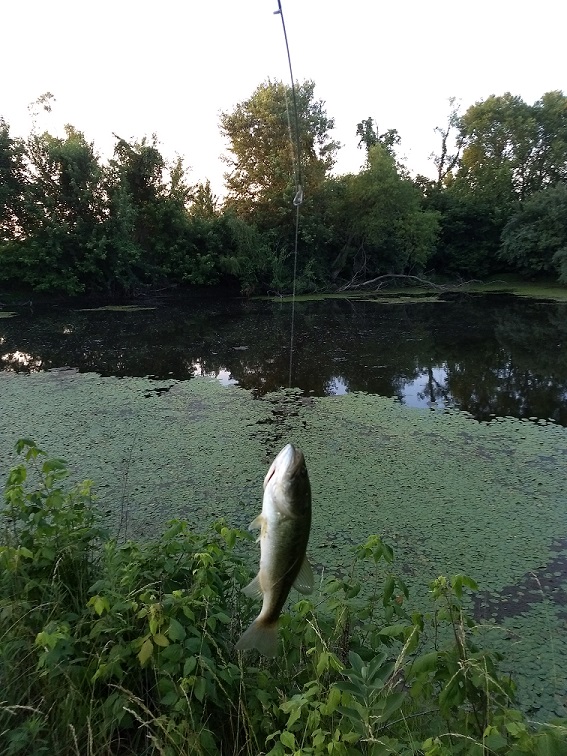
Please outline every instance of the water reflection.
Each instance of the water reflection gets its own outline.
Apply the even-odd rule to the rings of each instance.
[[[14,352],[5,354],[0,356],[0,363],[5,371],[19,372],[23,369],[27,372],[37,372],[43,370],[43,361],[40,357],[35,357],[31,354],[15,350]],[[5,339],[1,339],[0,343],[4,343]]]
[[[392,305],[338,300],[296,303],[292,384],[315,396],[361,391],[395,397],[414,407],[456,405],[485,420],[492,415],[551,418],[567,426],[567,308],[566,304],[535,302],[500,296],[460,296],[449,302]],[[47,310],[24,311],[0,323],[0,369],[21,372],[69,366],[106,375],[147,376],[187,380],[196,375],[216,376],[225,385],[236,384],[263,393],[288,385],[289,362],[290,305],[283,303],[197,300],[191,303],[158,302],[156,309],[133,312],[102,311],[78,312]]]
[[[328,381],[325,393],[328,395],[345,395],[348,391],[348,387],[347,383],[344,378],[338,376],[334,376]]]
[[[229,370],[225,368],[215,371],[208,371],[198,362],[193,363],[193,377],[199,377],[199,376],[216,378],[221,384],[226,386],[233,385],[237,385],[238,381],[233,377]]]
[[[421,371],[419,375],[413,380],[407,382],[403,387],[403,400],[405,404],[415,407],[443,407],[451,404],[451,393],[447,384],[449,375],[445,364],[437,367],[430,367],[426,370]]]

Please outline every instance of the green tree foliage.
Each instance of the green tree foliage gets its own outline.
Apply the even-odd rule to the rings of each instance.
[[[501,257],[520,273],[529,276],[544,273],[559,273],[562,281],[567,282],[567,184],[562,182],[536,192],[524,202],[518,212],[510,218],[503,231]]]
[[[463,140],[463,135],[459,133],[459,110],[460,106],[455,97],[449,97],[449,103],[450,109],[446,125],[443,127],[436,127],[435,131],[441,138],[441,145],[439,154],[432,154],[432,158],[437,171],[437,178],[436,187],[439,191],[445,182],[452,174],[459,161]]]
[[[533,126],[530,107],[519,97],[508,94],[501,96],[493,96],[470,107],[462,117],[460,123],[464,146],[458,177],[467,182],[470,187],[483,192],[490,191],[493,197],[501,202],[511,201],[516,195],[516,188],[520,192],[524,191],[521,181],[530,149],[533,132]]]
[[[500,256],[501,234],[508,221],[519,212],[519,206],[535,193],[561,179],[567,173],[567,98],[560,92],[548,92],[532,106],[510,93],[499,96],[492,96],[472,106],[459,119],[455,110],[451,110],[447,130],[438,129],[442,139],[442,149],[435,161],[439,171],[438,192],[429,197],[429,206],[439,209],[442,214],[442,230],[438,252],[433,262],[437,270],[481,275],[502,270],[511,259],[509,252]],[[463,150],[457,165],[452,158],[448,163],[456,171],[445,171],[446,139],[451,127],[458,126],[457,146]]]
[[[256,260],[246,264],[246,268],[254,267],[264,287],[280,291],[291,290],[293,281],[294,227],[295,209],[293,204],[299,172],[304,195],[300,222],[297,291],[310,290],[329,276],[323,261],[323,249],[329,233],[323,222],[326,184],[339,144],[329,136],[335,122],[326,113],[323,101],[315,99],[313,81],[307,81],[296,86],[297,118],[296,122],[291,87],[279,82],[267,81],[260,85],[248,100],[238,104],[233,112],[221,114],[221,129],[228,142],[231,155],[227,160],[230,169],[225,175],[228,194],[224,209],[257,228],[265,241],[249,250]],[[300,171],[296,151],[297,140],[300,153]],[[261,263],[261,254],[267,255],[268,259]]]
[[[23,140],[11,138],[8,124],[0,117],[0,244],[4,243],[21,233],[20,220],[24,214],[24,199],[27,189],[28,179],[24,164],[25,144]]]
[[[375,126],[372,116],[357,124],[356,134],[359,138],[358,148],[364,147],[368,155],[371,148],[377,145],[381,145],[388,152],[394,156],[396,146],[400,145],[400,138],[396,129],[389,129],[381,135],[376,124]]]
[[[158,148],[155,134],[149,144],[145,138],[140,142],[130,143],[119,137],[115,147],[114,156],[109,165],[107,188],[112,216],[119,219],[123,216],[127,219],[127,229],[126,244],[113,248],[114,266],[120,260],[128,279],[121,282],[125,285],[152,280],[164,260],[163,252],[168,240],[167,232],[175,227],[175,220],[172,216],[172,208],[167,201],[167,192],[164,178],[165,162]]]
[[[296,85],[297,122],[296,124],[291,87],[279,82],[267,81],[259,86],[248,100],[238,104],[232,113],[221,113],[221,131],[228,141],[231,155],[227,160],[230,169],[225,175],[228,192],[227,206],[242,218],[251,219],[262,229],[273,229],[289,223],[293,210],[293,200],[296,190],[297,155],[295,155],[296,127],[299,136],[302,185],[306,200],[316,194],[333,166],[338,143],[332,140],[329,132],[334,128],[334,120],[326,115],[323,101],[314,99],[314,83],[309,81]]]
[[[46,132],[40,135],[32,133],[26,145],[26,155],[28,162],[28,180],[22,210],[16,222],[21,229],[17,244],[12,245],[5,256],[4,274],[12,275],[40,290],[62,290],[71,295],[84,291],[87,282],[97,277],[98,262],[104,255],[104,241],[102,227],[107,211],[102,183],[102,171],[92,144],[88,143],[82,133],[69,125],[65,127],[66,138],[55,138]]]
[[[440,219],[440,232],[436,250],[430,261],[433,269],[441,275],[464,275],[470,277],[480,277],[492,274],[506,267],[498,254],[500,246],[501,230],[506,220],[501,215],[501,208],[493,203],[487,194],[468,191],[461,183],[451,183],[444,189],[433,188],[425,200],[425,207],[437,211]]]
[[[66,126],[66,139],[56,138],[47,133],[31,135],[27,143],[11,140],[5,124],[0,132],[0,155],[3,174],[1,259],[0,278],[27,283],[37,290],[58,291],[71,294],[94,291],[131,291],[140,286],[171,280],[198,284],[217,283],[223,269],[217,232],[208,228],[220,222],[214,207],[206,230],[197,213],[189,214],[187,205],[206,202],[206,188],[193,188],[187,182],[181,159],[167,167],[155,140],[130,143],[118,138],[113,159],[106,165],[101,165],[92,145],[74,127]]]
[[[470,274],[485,274],[497,269],[497,255],[500,244],[500,235],[507,220],[516,209],[520,198],[516,191],[516,182],[521,174],[521,164],[526,158],[531,127],[530,109],[520,98],[507,94],[500,97],[493,96],[470,107],[460,119],[460,139],[463,146],[462,154],[454,180],[447,176],[446,187],[447,195],[439,205],[445,210],[442,240],[446,243],[443,250],[447,271],[456,270]]]
[[[213,194],[209,181],[197,184],[190,195],[191,203],[189,211],[191,217],[211,218],[215,218],[219,213],[220,204],[217,196]]]
[[[474,189],[487,193],[501,204],[512,205],[515,200],[522,201],[535,192],[566,177],[567,173],[567,98],[560,91],[548,92],[533,105],[529,105],[520,98],[507,93],[502,96],[493,96],[470,107],[460,120],[460,128],[464,146],[458,177]]]
[[[333,230],[333,241],[341,243],[332,262],[333,276],[354,281],[361,281],[389,273],[410,273],[423,271],[434,249],[438,230],[438,214],[434,211],[423,210],[421,193],[411,180],[400,174],[395,158],[387,148],[378,143],[369,149],[367,166],[358,174],[339,178],[334,182],[335,223]]]
[[[68,125],[62,138],[36,130],[39,111],[50,112],[55,98],[48,92],[31,105],[32,132],[27,140],[11,138],[8,125],[0,118],[0,281],[74,295],[98,291],[123,293],[158,284],[231,284],[245,292],[302,291],[360,283],[387,274],[421,273],[427,269],[440,274],[478,276],[509,271],[529,275],[556,273],[566,280],[566,259],[561,228],[562,188],[567,181],[567,97],[560,91],[548,92],[532,105],[509,93],[476,103],[461,116],[453,97],[446,125],[437,129],[441,142],[438,154],[432,155],[438,176],[432,181],[419,176],[413,181],[395,153],[400,141],[396,128],[381,133],[371,116],[357,123],[356,135],[368,158],[357,175],[331,176],[338,144],[331,136],[334,123],[310,80],[296,86],[297,122],[292,89],[280,82],[266,81],[232,111],[221,114],[221,129],[228,142],[227,196],[223,204],[213,195],[209,182],[191,186],[181,159],[166,163],[155,135],[135,142],[118,137],[112,159],[104,164],[82,132]],[[300,179],[305,196],[299,210],[298,257],[295,266],[295,197]]]

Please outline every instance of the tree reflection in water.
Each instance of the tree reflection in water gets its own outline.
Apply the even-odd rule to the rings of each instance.
[[[394,396],[410,406],[457,406],[481,420],[503,415],[548,418],[567,426],[567,304],[531,301],[500,295],[459,295],[450,301],[394,304],[347,300],[300,302],[296,304],[292,384],[313,396],[359,391]],[[137,311],[74,311],[36,308],[0,322],[0,370],[27,372],[70,366],[82,372],[91,371],[104,375],[137,376],[186,380],[196,375],[215,375],[226,385],[235,383],[262,394],[288,385],[290,304],[255,301],[202,299],[191,302],[160,301],[154,309]]]

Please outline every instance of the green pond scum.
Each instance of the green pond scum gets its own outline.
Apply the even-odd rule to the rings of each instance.
[[[567,575],[562,571],[567,535],[565,468],[567,461],[567,430],[550,422],[534,422],[505,418],[482,424],[460,411],[416,410],[376,395],[350,394],[339,397],[306,398],[293,389],[258,397],[238,387],[224,387],[214,379],[155,381],[143,378],[109,378],[67,371],[25,375],[0,373],[0,469],[3,477],[16,459],[14,445],[19,438],[33,438],[38,446],[67,461],[75,480],[93,479],[99,506],[111,531],[132,538],[153,538],[171,518],[182,518],[200,528],[222,516],[231,527],[245,528],[261,509],[263,478],[275,454],[289,441],[304,451],[313,492],[313,518],[308,557],[323,575],[348,574],[353,548],[375,532],[395,547],[397,564],[417,600],[424,596],[430,581],[440,574],[467,573],[481,586],[481,622],[520,678],[521,704],[538,719],[567,715],[567,642],[565,594]],[[528,585],[530,575],[541,576],[539,592]],[[251,548],[251,572],[258,554]],[[498,609],[501,596],[507,609]]]
[[[128,312],[134,312],[151,310],[155,310],[156,307],[143,306],[139,305],[108,305],[95,308],[83,308],[78,311],[81,312],[101,312],[105,311]]]
[[[461,293],[466,294],[496,293],[511,294],[519,297],[560,302],[567,302],[567,287],[549,282],[536,283],[506,278],[483,282],[475,281],[452,284],[430,284],[432,286],[414,285],[404,287],[386,286],[377,290],[360,288],[338,293],[322,293],[295,295],[296,302],[317,301],[328,299],[345,299],[371,301],[381,304],[405,304],[443,301],[442,297],[444,293],[449,294]],[[291,295],[256,296],[255,299],[292,303],[294,299]]]

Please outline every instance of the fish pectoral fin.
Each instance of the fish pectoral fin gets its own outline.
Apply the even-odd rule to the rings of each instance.
[[[263,593],[261,587],[258,573],[254,579],[246,586],[241,590],[245,595],[251,598],[258,598],[262,597]]]
[[[251,522],[248,528],[250,530],[259,529],[263,526],[265,519],[262,514],[260,514]]]
[[[313,592],[314,584],[314,576],[312,568],[307,557],[305,557],[299,572],[294,582],[294,588],[303,594],[309,594]]]

